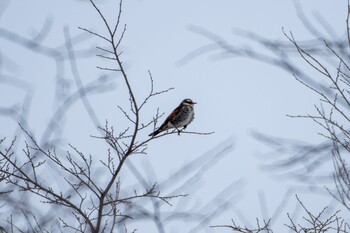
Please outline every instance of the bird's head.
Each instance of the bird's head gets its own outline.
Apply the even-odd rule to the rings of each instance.
[[[194,103],[191,99],[187,98],[183,100],[181,104],[181,105],[185,105],[192,106],[197,103],[195,101]]]

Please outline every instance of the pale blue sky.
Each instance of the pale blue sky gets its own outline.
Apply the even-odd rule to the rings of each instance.
[[[242,178],[245,182],[238,200],[230,200],[250,222],[254,223],[256,217],[261,217],[258,192],[265,192],[269,213],[273,213],[288,188],[294,184],[273,181],[271,174],[259,169],[260,160],[256,156],[269,150],[248,134],[253,130],[270,135],[319,143],[324,139],[317,135],[318,128],[309,121],[288,118],[285,114],[302,114],[311,112],[317,97],[293,79],[292,75],[275,67],[245,58],[218,59],[210,53],[184,63],[178,63],[189,53],[211,41],[189,29],[194,26],[204,28],[224,38],[230,43],[239,46],[248,46],[262,52],[268,52],[250,41],[233,34],[236,29],[250,31],[268,38],[285,40],[281,30],[293,31],[296,39],[308,39],[312,38],[298,18],[293,1],[257,0],[183,1],[138,0],[124,2],[122,21],[128,25],[123,44],[123,59],[138,100],[148,93],[147,69],[152,72],[157,91],[175,86],[174,90],[151,102],[143,116],[150,120],[158,107],[167,114],[183,99],[189,97],[196,101],[196,119],[187,129],[202,132],[215,131],[214,135],[206,136],[188,135],[164,137],[149,144],[148,155],[131,158],[144,174],[160,181],[165,179],[187,162],[216,147],[222,142],[228,140],[235,143],[234,149],[202,178],[197,191],[191,197],[194,205],[198,202],[205,203],[231,183]],[[85,1],[62,0],[58,1],[35,0],[31,1],[4,1],[6,8],[0,19],[0,27],[27,38],[35,36],[47,19],[52,20],[51,29],[41,44],[49,48],[66,50],[64,28],[68,29],[71,36],[81,35],[86,40],[74,47],[79,50],[88,50],[88,56],[77,61],[77,66],[83,83],[87,84],[106,72],[96,69],[96,66],[106,66],[106,61],[95,57],[95,45],[103,45],[102,41],[85,34],[78,27],[90,28],[102,34],[106,31],[102,22],[90,4]],[[31,91],[29,96],[20,89],[0,83],[0,107],[16,105],[20,108],[28,103],[24,100],[31,98],[27,121],[34,135],[41,140],[46,125],[55,110],[55,85],[56,65],[54,60],[16,44],[0,36],[0,51],[3,55],[1,75],[9,75],[24,81]],[[105,154],[104,145],[89,136],[98,134],[80,101],[68,110],[62,130],[63,148],[68,142],[85,152],[97,156]],[[124,124],[116,105],[127,106],[125,86],[116,76],[109,81],[115,85],[115,90],[102,95],[91,95],[89,99],[101,123],[106,119],[117,128]],[[316,26],[315,15],[321,14],[339,36],[344,34],[347,1],[328,0],[324,1],[310,0],[300,3],[305,13]],[[7,117],[0,117],[0,137],[13,136],[17,123]],[[76,89],[67,59],[59,69],[68,86],[67,93],[71,93]],[[109,0],[97,4],[110,20],[116,15],[115,0]],[[306,204],[317,210],[328,204],[328,197],[316,202],[313,196],[300,193]],[[210,224],[229,224],[231,217],[240,221],[233,209],[222,214]],[[292,197],[274,229],[284,229],[283,224],[286,220],[286,212],[292,211],[297,201]],[[146,174],[146,166],[153,166],[154,175]],[[151,228],[146,230],[136,224],[142,232],[151,232]],[[185,232],[179,228],[171,232]]]

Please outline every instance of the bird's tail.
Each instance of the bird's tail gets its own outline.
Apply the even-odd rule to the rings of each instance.
[[[161,128],[159,128],[150,134],[148,135],[152,137],[157,135],[158,134],[162,131]]]

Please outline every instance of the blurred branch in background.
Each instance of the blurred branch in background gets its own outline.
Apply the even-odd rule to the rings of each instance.
[[[306,185],[317,185],[322,188],[325,184],[329,184],[333,183],[332,172],[328,167],[328,171],[323,169],[324,164],[328,164],[333,160],[329,154],[332,149],[332,142],[326,141],[320,144],[314,144],[296,140],[277,137],[256,132],[252,132],[252,136],[269,147],[271,151],[258,157],[261,161],[261,168],[266,171],[271,172],[276,175],[272,176],[277,180],[292,179]]]

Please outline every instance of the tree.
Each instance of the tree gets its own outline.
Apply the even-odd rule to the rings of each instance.
[[[57,89],[62,98],[47,126],[42,141],[37,139],[26,119],[29,103],[23,103],[23,112],[12,107],[1,109],[1,114],[19,122],[19,128],[12,139],[5,137],[0,140],[0,178],[2,190],[2,217],[1,230],[8,232],[53,232],[57,231],[92,232],[102,232],[109,231],[130,232],[129,220],[148,220],[156,225],[158,232],[164,232],[167,222],[188,220],[198,222],[198,228],[202,227],[202,221],[215,217],[218,209],[210,208],[197,213],[179,210],[168,213],[162,213],[165,204],[171,206],[173,201],[182,202],[177,199],[186,198],[185,187],[191,185],[207,170],[216,164],[211,160],[219,160],[233,148],[233,141],[228,141],[225,146],[216,149],[213,153],[204,155],[188,163],[177,172],[182,175],[170,177],[160,184],[146,179],[130,161],[132,157],[138,154],[146,154],[149,143],[161,137],[178,134],[177,130],[166,132],[158,136],[145,138],[139,135],[144,131],[148,133],[154,130],[163,114],[157,110],[153,118],[145,121],[142,113],[152,99],[173,89],[171,88],[161,91],[154,91],[154,81],[150,70],[147,75],[150,81],[149,93],[141,102],[136,96],[123,62],[121,47],[126,29],[126,25],[122,25],[122,1],[120,1],[115,21],[109,22],[94,1],[89,1],[107,31],[107,35],[83,27],[79,28],[86,34],[96,36],[104,43],[97,47],[97,56],[112,62],[110,67],[96,67],[108,74],[87,85],[83,85],[77,66],[78,53],[74,46],[82,42],[84,36],[71,37],[69,30],[65,28],[64,32],[65,40],[64,47],[67,52],[62,52],[63,48],[55,49],[46,47],[41,42],[41,37],[51,26],[50,18],[36,39],[28,39],[5,29],[0,29],[0,36],[48,57],[56,61],[57,71]],[[106,155],[97,158],[70,144],[68,150],[59,142],[60,126],[67,111],[76,101],[81,101],[91,121],[99,130],[99,135],[92,137],[107,144]],[[122,79],[127,93],[125,99],[129,100],[129,109],[118,106],[124,118],[117,127],[111,126],[107,119],[104,125],[100,123],[87,96],[96,93],[104,93],[112,89],[110,79],[105,76]],[[61,73],[63,59],[69,61],[74,80],[78,88],[73,94],[64,96],[65,84]],[[138,185],[126,184],[123,174],[128,167],[129,174],[135,176]],[[31,91],[23,81],[15,79],[11,85],[21,88],[30,96]],[[183,131],[180,134],[207,135],[212,133]],[[227,189],[232,191],[237,184],[233,183]],[[92,55],[89,50],[84,53],[86,58]],[[172,184],[181,182],[180,188],[176,188]],[[223,200],[227,197],[218,194],[218,199]],[[151,204],[152,208],[144,207]],[[197,171],[193,176],[192,170]],[[163,218],[169,218],[166,222]]]

